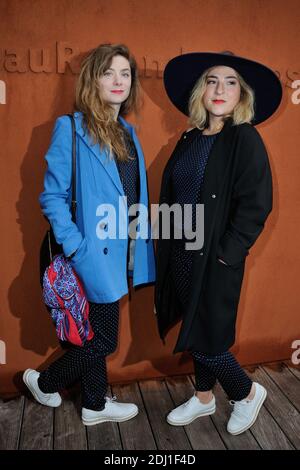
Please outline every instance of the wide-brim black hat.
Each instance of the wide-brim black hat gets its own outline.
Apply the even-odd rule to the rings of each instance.
[[[164,71],[164,83],[166,91],[172,103],[183,113],[188,115],[188,104],[191,93],[197,81],[204,71],[215,66],[222,65],[230,67],[236,70],[253,90],[255,94],[255,116],[253,120],[253,124],[258,124],[269,118],[276,110],[281,102],[282,94],[282,87],[279,79],[275,73],[263,64],[241,57],[227,53],[198,52],[200,53],[190,53],[181,55],[174,58],[169,61]]]

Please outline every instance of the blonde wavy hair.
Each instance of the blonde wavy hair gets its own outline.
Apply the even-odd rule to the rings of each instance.
[[[95,143],[99,143],[101,148],[108,147],[110,159],[114,153],[119,161],[126,161],[129,159],[124,140],[124,130],[120,123],[114,120],[114,111],[110,105],[101,99],[99,84],[99,79],[103,74],[111,65],[113,58],[118,55],[122,56],[127,59],[130,65],[131,73],[131,87],[129,97],[122,103],[119,115],[124,116],[133,111],[137,113],[140,103],[140,85],[138,77],[138,71],[136,61],[125,44],[101,44],[89,53],[87,57],[83,60],[76,88],[75,109],[83,113],[83,125],[92,138]]]
[[[203,103],[203,96],[206,90],[207,78],[214,66],[203,72],[203,73],[197,81],[192,91],[189,101],[189,125],[192,127],[196,127],[202,130],[208,125],[208,113]],[[254,117],[254,107],[255,97],[254,92],[250,86],[245,81],[239,73],[235,70],[241,89],[240,101],[235,107],[232,113],[229,117],[231,117],[235,126],[243,123],[250,123]]]

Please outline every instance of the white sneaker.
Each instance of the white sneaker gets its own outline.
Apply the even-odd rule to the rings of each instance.
[[[215,399],[214,395],[212,399],[209,403],[203,404],[197,397],[195,393],[189,400],[176,408],[169,413],[167,417],[167,422],[172,425],[177,426],[187,425],[199,417],[213,414],[216,409]]]
[[[58,392],[52,393],[46,393],[42,392],[38,385],[38,380],[40,373],[35,370],[31,369],[26,369],[23,375],[23,380],[26,385],[29,389],[36,400],[40,403],[47,406],[52,407],[56,407],[60,406],[62,401],[61,397]]]
[[[96,411],[85,408],[82,408],[82,421],[85,426],[93,425],[105,422],[121,422],[126,421],[134,417],[138,414],[138,408],[135,404],[129,403],[120,403],[116,401],[116,397],[111,398],[105,397],[106,401],[105,408],[100,411]]]
[[[254,382],[255,386],[255,394],[252,400],[244,399],[240,401],[235,401],[231,400],[230,403],[234,407],[227,425],[227,429],[230,434],[237,435],[245,431],[251,427],[255,422],[261,407],[267,395],[266,389],[258,383]]]

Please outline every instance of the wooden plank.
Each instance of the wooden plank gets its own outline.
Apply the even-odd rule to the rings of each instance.
[[[25,398],[22,396],[16,399],[10,400],[5,402],[0,399],[0,414],[1,418],[0,423],[0,450],[13,450],[18,449],[20,435],[20,431],[24,406]]]
[[[208,449],[213,450],[226,449],[226,448],[215,427],[212,420],[209,416],[205,416],[193,421],[190,425],[185,426],[185,430],[188,437],[194,450],[206,450]],[[167,378],[166,383],[172,398],[176,406],[178,406],[193,396],[195,389],[190,379],[186,376]]]
[[[275,420],[265,407],[263,406],[260,411],[257,420],[251,428],[251,432],[254,436],[262,449],[267,450],[290,450],[294,449],[290,442]]]
[[[271,367],[272,366],[267,366],[261,367],[272,379],[281,390],[289,399],[296,408],[300,413],[300,381],[296,378],[285,364],[282,364],[280,369]]]
[[[42,405],[35,401],[26,398],[25,403],[23,419],[21,430],[19,450],[52,450],[53,446],[53,408]]]
[[[88,450],[122,450],[122,445],[118,425],[119,424],[111,422],[107,422],[92,426],[86,426],[87,433],[88,445]],[[109,394],[111,394],[111,391],[109,387]]]
[[[251,428],[251,431],[261,447],[265,450],[289,450],[294,449],[290,442],[276,421],[264,405],[260,411],[259,416],[255,423]],[[249,376],[251,376],[256,372],[249,373],[248,371]]]
[[[62,405],[55,409],[54,428],[54,450],[87,450],[87,439],[85,427],[81,420],[81,399],[78,395],[74,400],[63,400]]]
[[[81,421],[81,408],[79,402],[65,401],[60,408],[54,410],[22,397],[8,402],[0,402],[1,421],[0,426],[0,449],[14,449],[18,448],[23,449],[53,449],[74,449],[137,450],[142,449],[153,450],[157,448],[163,450],[218,449],[285,449],[300,448],[300,419],[299,415],[300,401],[300,374],[298,369],[293,369],[288,362],[280,369],[278,364],[274,367],[264,366],[249,374],[254,380],[260,382],[267,388],[268,396],[256,422],[250,430],[238,436],[231,436],[225,429],[232,409],[220,386],[216,386],[217,412],[210,417],[204,417],[184,427],[174,427],[167,424],[165,420],[167,413],[176,406],[185,401],[191,396],[194,390],[193,386],[187,377],[166,378],[166,382],[159,380],[149,380],[140,383],[140,390],[138,384],[114,385],[113,390],[120,401],[137,403],[141,412],[135,419],[122,423],[105,423],[85,428]]]
[[[286,397],[279,388],[262,368],[258,368],[253,374],[250,374],[253,380],[263,385],[267,389],[268,395],[264,405],[269,412],[273,417],[289,440],[297,450],[300,448],[300,416],[298,411]]]
[[[161,450],[191,450],[191,445],[186,435],[184,428],[169,425],[166,421],[166,415],[175,407],[164,381],[156,380],[148,380],[140,382],[140,388],[147,413],[154,437],[155,437],[157,448]]]
[[[122,446],[118,427],[118,423],[108,422],[92,426],[87,426],[88,450],[122,450]]]
[[[139,387],[137,383],[130,383],[132,384],[120,385],[112,385],[113,395],[117,396],[119,402],[135,403],[139,409],[139,414],[134,418],[123,423],[119,423],[119,427],[123,446],[124,449],[129,450],[154,450],[157,448],[155,442],[144,406]]]
[[[293,364],[290,362],[286,362],[285,364],[289,369],[292,374],[300,380],[300,366],[297,366]]]

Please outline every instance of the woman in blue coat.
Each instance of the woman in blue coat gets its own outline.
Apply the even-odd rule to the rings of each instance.
[[[50,222],[57,242],[62,245],[65,256],[69,259],[75,271],[81,280],[89,303],[89,319],[94,332],[94,338],[82,347],[73,346],[60,358],[40,373],[31,369],[25,370],[24,381],[36,399],[44,405],[56,407],[62,403],[59,391],[75,381],[80,380],[82,387],[82,420],[86,426],[108,421],[125,421],[135,416],[138,412],[136,405],[119,403],[106,397],[107,384],[106,367],[106,356],[116,350],[118,337],[119,299],[128,292],[128,277],[132,277],[133,287],[155,281],[154,256],[147,213],[148,205],[147,183],[144,157],[134,129],[121,117],[138,108],[139,86],[136,62],[126,46],[105,44],[92,51],[83,62],[76,90],[76,111],[74,115],[76,134],[76,189],[77,201],[76,224],[72,221],[69,198],[72,172],[72,131],[70,119],[66,115],[57,119],[46,159],[48,165],[44,182],[44,190],[40,197],[40,203],[44,214]]]

